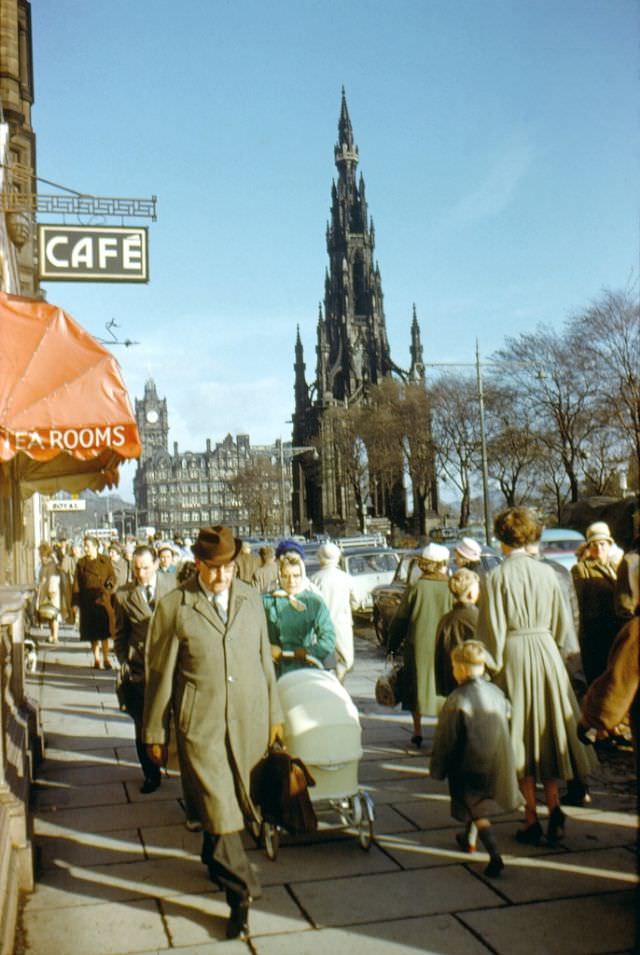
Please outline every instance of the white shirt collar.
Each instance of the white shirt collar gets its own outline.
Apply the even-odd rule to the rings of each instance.
[[[226,612],[228,609],[230,594],[230,588],[226,588],[221,594],[215,594],[206,588],[199,575],[198,577],[199,587],[209,602],[214,602]]]

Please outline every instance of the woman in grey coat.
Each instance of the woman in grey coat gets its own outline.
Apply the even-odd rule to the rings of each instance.
[[[503,563],[488,574],[484,581],[477,634],[493,659],[488,661],[496,682],[504,691],[513,706],[510,731],[520,788],[525,800],[526,826],[515,834],[518,841],[537,845],[542,839],[542,830],[537,818],[535,788],[537,778],[542,782],[549,811],[547,842],[554,843],[564,835],[565,817],[559,805],[558,780],[584,779],[596,764],[592,753],[579,742],[577,735],[578,707],[561,654],[568,628],[567,609],[554,571],[526,553],[526,545],[540,537],[541,527],[531,510],[513,506],[497,516],[494,528],[506,557]]]

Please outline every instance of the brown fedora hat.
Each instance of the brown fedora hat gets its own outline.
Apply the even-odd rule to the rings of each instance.
[[[219,525],[201,528],[195,542],[192,546],[193,555],[198,559],[206,562],[214,566],[219,566],[231,562],[238,554],[242,543],[240,539],[234,537],[232,529]]]

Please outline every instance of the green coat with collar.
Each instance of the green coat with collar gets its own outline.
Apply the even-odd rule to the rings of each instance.
[[[143,740],[147,743],[166,743],[170,709],[174,709],[177,748],[185,797],[191,819],[195,816],[209,833],[220,834],[242,830],[245,817],[256,813],[249,799],[251,771],[267,750],[270,725],[282,722],[265,616],[258,591],[234,578],[231,588],[226,626],[200,587],[197,575],[159,601],[152,617],[146,647],[146,683]]]

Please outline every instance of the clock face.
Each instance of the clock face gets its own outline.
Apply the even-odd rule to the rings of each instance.
[[[158,420],[159,416],[157,410],[152,409],[146,412],[146,421],[151,424],[155,424]]]

